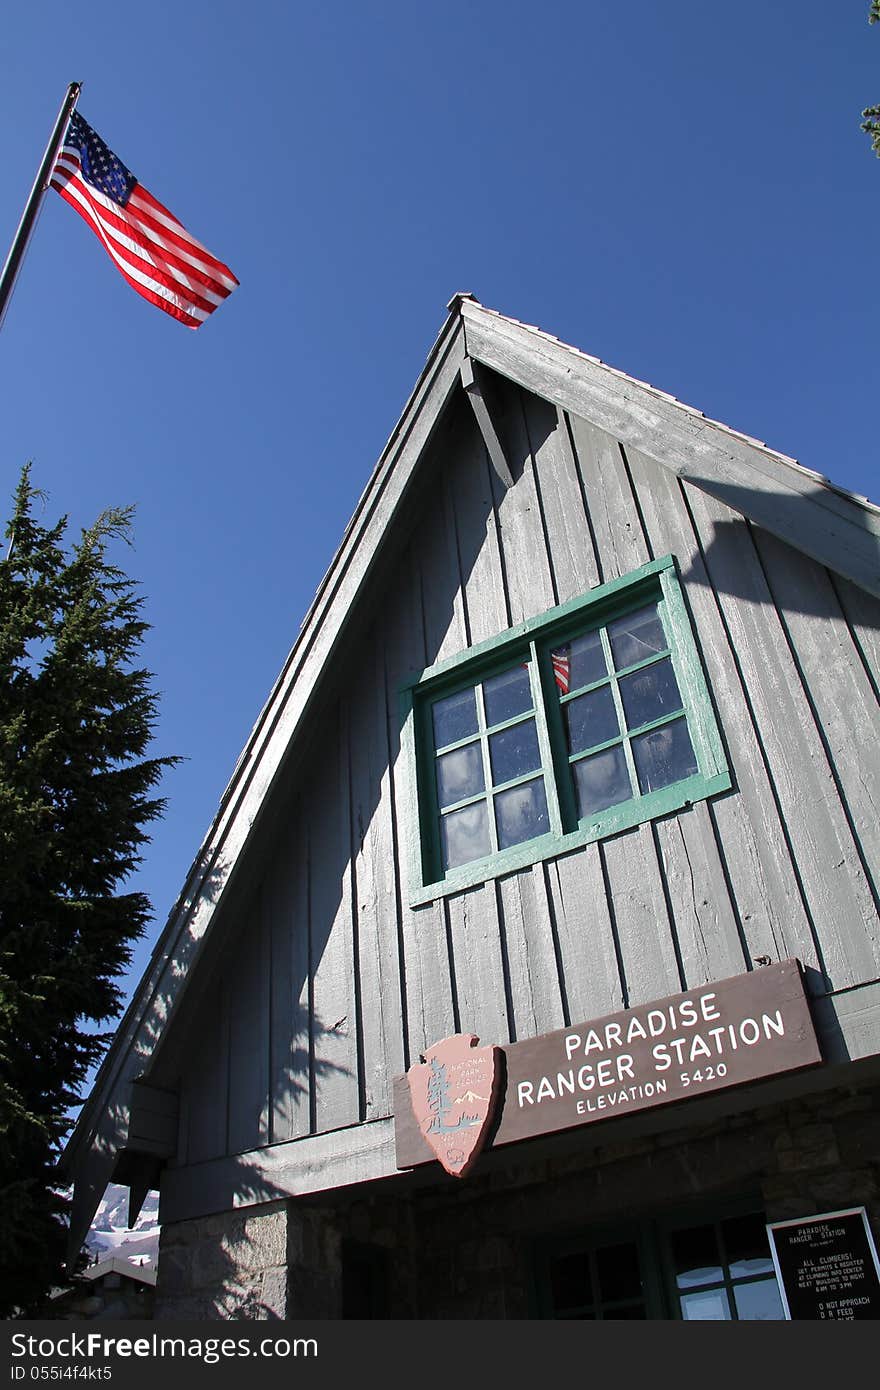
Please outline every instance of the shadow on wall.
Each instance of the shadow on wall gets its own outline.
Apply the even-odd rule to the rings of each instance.
[[[288,1294],[288,1272],[287,1195],[263,1177],[257,1180],[245,1161],[235,1163],[234,1187],[239,1209],[161,1227],[154,1318],[158,1320],[278,1320],[286,1317]],[[261,1203],[258,1210],[250,1204]]]
[[[182,1028],[171,1028],[150,1075],[156,1084],[174,1085],[174,1055],[182,1062],[186,1141],[180,1159],[195,1174],[213,1158],[303,1137],[389,1111],[374,1087],[408,1064],[407,1047],[420,1052],[428,1040],[418,1001],[408,994],[396,923],[391,925],[391,959],[378,960],[379,948],[357,919],[367,898],[396,902],[384,883],[357,878],[366,858],[376,874],[393,874],[391,829],[385,851],[373,839],[384,783],[400,752],[396,689],[406,676],[423,667],[456,616],[456,596],[478,559],[497,500],[498,484],[491,473],[466,400],[458,400],[435,441],[436,480],[398,539],[417,582],[406,594],[395,591],[398,556],[386,559],[371,581],[373,624],[345,641],[342,657],[320,692],[320,709],[312,709],[309,749],[280,773],[263,821],[274,824],[246,885],[227,889],[222,909],[224,922],[199,966],[198,997],[188,997]],[[159,1261],[157,1317],[263,1318],[284,1316],[289,1265],[298,1271],[297,1309],[312,1300],[317,1314],[340,1297],[340,1249],[331,1224],[297,1206],[297,1251],[287,1249],[286,1193],[240,1158],[224,1158],[224,1212],[162,1228]],[[436,511],[452,481],[442,475],[447,460],[459,458],[462,442],[478,455],[482,473],[476,487],[478,522],[456,537],[456,566],[451,570],[443,552],[426,557],[421,542],[435,528]],[[379,967],[394,979],[382,1002],[392,1017],[400,1055],[392,1064],[361,1047],[364,1034],[376,1038],[379,1011],[365,976]],[[518,396],[512,397],[519,413],[519,456],[511,445],[512,473],[521,475],[529,454]],[[548,410],[547,430],[556,426]]]
[[[382,1115],[381,1076],[406,1067],[427,1043],[459,1028],[454,972],[441,950],[435,965],[444,980],[430,979],[424,941],[406,937],[392,879],[405,828],[401,823],[377,829],[378,813],[388,802],[384,780],[400,761],[396,690],[404,680],[434,660],[455,623],[457,650],[477,640],[467,583],[487,561],[487,538],[494,530],[499,552],[493,622],[510,626],[513,568],[499,516],[506,507],[514,535],[520,498],[505,492],[489,464],[466,400],[460,393],[437,432],[422,500],[413,499],[371,576],[359,611],[370,614],[369,627],[348,633],[313,699],[308,747],[282,768],[260,814],[276,826],[242,884],[231,882],[199,972],[198,995],[186,999],[187,1027],[164,1030],[169,1000],[153,1004],[151,1043],[166,1035],[150,1079],[173,1087],[182,1062],[189,1138],[181,1162],[191,1165]],[[240,1159],[229,1212],[162,1231],[159,1317],[283,1317],[289,1254],[284,1192],[273,1188]],[[839,616],[838,598],[851,623],[880,629],[880,602],[844,579],[798,587],[792,566],[786,596],[770,591],[762,559],[779,543],[767,532],[730,515],[703,529],[704,568],[695,566],[682,577],[758,605],[776,602],[822,617]],[[518,480],[559,422],[554,408],[499,381],[496,391],[497,420],[513,478]],[[794,535],[822,521],[817,502],[834,525],[833,495],[818,487],[802,499],[772,498],[782,531]],[[738,512],[767,514],[768,494],[697,478],[693,483]],[[315,1234],[312,1253],[299,1262],[318,1282],[338,1258]],[[212,901],[228,874],[218,858],[198,890]],[[191,932],[182,943],[180,959],[187,964],[200,948]],[[379,934],[377,903],[385,903],[392,922],[386,937]],[[233,1205],[252,1201],[271,1204],[260,1216]],[[751,564],[740,563],[742,548],[755,542]],[[470,591],[483,603],[483,588],[475,580]],[[380,1051],[389,1041],[400,1057]]]
[[[759,606],[776,603],[780,608],[828,620],[840,617],[841,610],[850,623],[880,631],[880,533],[856,529],[835,510],[836,493],[817,487],[799,496],[750,489],[712,479],[688,477],[688,483],[738,513],[734,518],[713,520],[711,539],[702,543],[706,572],[698,564],[682,570],[682,580],[706,586],[708,571],[713,589]],[[843,565],[873,587],[873,591],[827,568],[828,584],[821,579],[822,562],[809,559],[810,551],[829,544],[835,542]],[[744,546],[750,551],[748,536],[754,542],[757,564],[749,562]],[[764,524],[744,520],[748,517],[765,517]],[[781,534],[792,538],[789,543],[778,539]],[[812,565],[821,567],[818,578]]]
[[[400,765],[397,688],[445,649],[460,650],[481,637],[487,625],[510,625],[516,546],[505,556],[506,533],[537,535],[535,518],[520,519],[518,489],[508,495],[492,469],[463,392],[453,399],[432,443],[427,487],[403,512],[369,582],[359,612],[369,614],[369,626],[348,632],[313,698],[308,747],[287,760],[260,816],[275,827],[249,890],[227,892],[221,913],[238,937],[200,966],[199,992],[213,978],[182,1054],[192,1083],[187,1122],[194,1142],[187,1163],[363,1121],[389,1112],[384,1076],[407,1067],[429,1042],[460,1028],[455,969],[445,946],[429,958],[433,928],[407,936],[408,912],[396,896],[393,861],[405,852],[406,809],[385,781]],[[810,562],[762,529],[712,505],[699,522],[703,553],[683,575],[684,580],[733,595],[752,606],[773,605],[833,619],[844,603],[849,621],[880,629],[880,601],[838,576],[823,581]],[[495,416],[513,478],[519,480],[560,423],[555,408],[499,379],[493,383]],[[772,497],[780,528],[793,535],[835,520],[834,496],[818,486],[802,498]],[[691,501],[702,488],[736,511],[767,513],[769,494],[697,478]],[[468,606],[486,603],[486,567],[494,551],[490,616]],[[617,460],[625,488],[625,459]],[[638,516],[634,497],[627,512]],[[584,517],[585,544],[592,544]]]
[[[329,1193],[297,1198],[242,1158],[224,1165],[223,1212],[163,1227],[154,1317],[158,1319],[273,1320],[288,1318],[385,1318],[393,1305],[397,1317],[417,1317],[418,1283],[417,1274],[418,1242],[413,1243],[414,1210],[406,1178],[373,1186],[375,1190],[348,1188],[345,1201],[332,1200]]]
[[[356,1227],[374,1201],[367,1196],[351,1207],[325,1204],[319,1199],[298,1200],[242,1157],[224,1164],[224,1211],[162,1227],[154,1317],[160,1320],[279,1320],[291,1316],[311,1318],[349,1317],[352,1294],[360,1295],[358,1316],[363,1316],[363,1269],[352,1287],[352,1271],[346,1269],[346,1247],[351,1247]],[[396,1307],[413,1308],[416,1284],[407,1256],[401,1254],[393,1262],[388,1252],[401,1244],[399,1226],[408,1223],[408,1208],[389,1205],[376,1246],[368,1249],[385,1268],[389,1282],[395,1286]]]
[[[404,961],[394,863],[406,826],[376,817],[388,807],[387,782],[400,754],[397,687],[413,671],[422,669],[454,619],[461,578],[475,566],[495,504],[489,469],[464,396],[452,405],[432,445],[436,466],[430,491],[395,535],[396,556],[383,558],[363,603],[371,625],[348,634],[313,700],[308,744],[288,758],[259,814],[263,830],[248,857],[247,881],[229,885],[179,1023],[172,1024],[150,1069],[154,1084],[175,1087],[174,1058],[182,1065],[188,1164],[389,1114],[388,1075],[404,1067],[435,1035],[434,1022],[426,1022],[420,996],[432,982],[418,982],[416,962]],[[479,524],[455,538],[456,568],[447,563],[451,534],[432,547],[424,546],[448,485],[443,468],[458,457],[463,442],[478,453],[483,475],[475,490]],[[401,551],[417,582],[403,589],[397,568]],[[454,1031],[456,1019],[450,1014],[445,1031]],[[523,450],[514,474],[526,466]],[[399,1055],[385,1057],[386,1042]]]

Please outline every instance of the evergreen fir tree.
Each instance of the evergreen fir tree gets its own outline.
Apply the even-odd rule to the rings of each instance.
[[[876,155],[880,158],[880,105],[866,107],[862,113],[863,119],[862,130],[871,136],[872,146]],[[872,24],[880,22],[880,0],[871,0],[868,22]]]
[[[64,1281],[66,1198],[57,1190],[56,1161],[84,1080],[110,1036],[96,1030],[119,1014],[123,997],[117,981],[151,915],[146,894],[120,891],[147,841],[145,826],[161,814],[165,803],[152,794],[165,768],[178,760],[146,757],[158,712],[149,672],[134,664],[146,629],[135,583],[107,559],[110,542],[129,538],[133,510],[107,510],[68,552],[65,548],[66,517],[48,529],[35,520],[36,492],[25,467],[15,497],[6,553],[0,560],[0,1316],[38,1316],[50,1287]]]
[[[445,1065],[441,1065],[436,1058],[431,1058],[431,1075],[427,1085],[427,1104],[434,1117],[430,1127],[432,1132],[442,1130],[445,1116],[449,1108],[449,1090],[447,1080],[447,1074]]]

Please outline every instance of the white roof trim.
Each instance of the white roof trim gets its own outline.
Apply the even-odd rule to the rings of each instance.
[[[625,445],[632,445],[789,543],[876,595],[880,595],[880,508],[744,434],[711,420],[667,394],[564,344],[539,329],[525,325],[469,300],[461,301],[468,355],[522,386],[602,428]]]

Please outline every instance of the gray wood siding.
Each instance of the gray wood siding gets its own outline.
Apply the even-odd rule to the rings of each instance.
[[[310,1015],[308,844],[305,836],[294,838],[289,830],[282,837],[262,891],[270,938],[270,996],[269,1041],[271,1142],[278,1142],[300,1137],[311,1132],[312,1057]]]
[[[649,457],[586,422],[497,380],[502,440],[515,484],[506,490],[490,464],[467,402],[459,401],[425,461],[423,495],[389,580],[357,619],[313,735],[267,869],[214,971],[181,1079],[184,1164],[390,1114],[390,1081],[431,1043],[454,1031],[475,1031],[485,1042],[509,1042],[750,969],[758,956],[801,958],[814,993],[840,990],[880,977],[877,905],[880,859],[877,691],[880,668],[880,602],[755,526]],[[400,743],[398,688],[409,675],[670,551],[675,556],[734,778],[733,791],[665,818],[415,909],[407,901],[411,773]]]

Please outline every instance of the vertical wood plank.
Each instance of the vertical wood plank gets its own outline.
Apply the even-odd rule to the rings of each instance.
[[[840,576],[835,574],[831,581],[875,692],[880,692],[880,599]]]
[[[236,1153],[256,1147],[267,1138],[268,1092],[269,1019],[266,997],[268,978],[262,899],[262,894],[256,893],[236,943],[236,948],[226,972],[226,984],[229,1003],[229,1113],[228,1134],[229,1152]]]
[[[356,664],[363,673],[363,683],[352,683],[351,764],[351,807],[357,937],[363,1079],[363,1119],[388,1115],[392,1112],[391,1079],[404,1069],[398,948],[398,911],[395,878],[395,850],[391,822],[391,803],[387,729],[388,707],[385,684],[385,659],[378,628],[373,628]]]
[[[684,891],[683,920],[691,919],[691,948],[718,980],[765,954],[776,960],[794,955],[815,966],[816,953],[785,839],[735,659],[678,479],[637,449],[626,450],[645,525],[657,555],[676,554],[685,596],[694,621],[696,639],[722,726],[736,790],[681,818],[681,855],[676,859],[669,831],[660,831],[663,851],[670,867],[670,894],[676,897],[676,885]],[[704,891],[690,899],[690,879],[696,865]],[[691,951],[683,941],[683,960],[691,959]]]
[[[458,1026],[462,1032],[474,1031],[485,1045],[510,1042],[510,1031],[505,993],[505,975],[496,895],[494,881],[448,898],[447,908],[458,1003]]]
[[[682,986],[675,921],[670,922],[664,894],[665,881],[650,825],[644,825],[604,843],[602,856],[623,975],[623,986],[629,1005],[679,990]],[[653,557],[619,442],[579,417],[571,416],[571,425],[603,581],[627,575]]]
[[[510,989],[512,1042],[564,1027],[565,1018],[548,902],[541,864],[498,880],[498,890]]]
[[[453,991],[442,902],[432,902],[414,910],[408,902],[410,864],[407,852],[410,837],[419,835],[414,768],[409,765],[401,746],[397,692],[403,681],[428,664],[427,639],[422,623],[423,611],[415,584],[405,582],[397,588],[385,628],[386,687],[388,692],[388,737],[391,774],[390,785],[393,813],[392,824],[397,850],[401,917],[400,942],[403,964],[403,1006],[405,1018],[404,1059],[409,1066],[432,1044],[455,1031]],[[413,540],[413,552],[402,567],[403,574],[421,575],[415,557],[422,548],[422,532],[420,527]]]
[[[874,976],[878,963],[871,927],[875,919],[874,901],[858,861],[825,754],[814,728],[807,701],[746,523],[723,504],[685,483],[686,493],[701,537],[703,552],[748,689],[750,704],[768,764],[829,987],[839,989]]]
[[[196,1163],[226,1154],[228,1091],[228,1020],[221,982],[216,980],[199,1009],[198,1023],[192,1033],[196,1040],[191,1053],[187,1057],[182,1086],[185,1095],[188,1120],[187,1162]]]
[[[504,490],[499,482],[495,489],[498,526],[511,619],[513,625],[542,613],[554,605],[554,594],[540,505],[535,485],[534,466],[519,393],[511,391],[507,398],[504,428],[505,438],[511,451],[511,469],[516,480],[513,486]]]
[[[656,833],[668,904],[672,917],[683,975],[683,988],[690,989],[712,980],[724,979],[742,972],[747,963],[733,908],[722,869],[707,804],[700,802],[677,815],[656,823]]]
[[[770,781],[738,667],[678,478],[636,449],[626,451],[634,484],[638,490],[643,518],[656,554],[673,553],[677,559],[685,597],[692,616],[698,645],[725,740],[735,786],[733,793],[714,799],[707,805],[708,817],[683,823],[691,863],[704,859],[715,887],[710,899],[723,924],[726,942],[721,948],[735,961],[734,931],[741,938],[748,965],[763,954],[779,960],[797,955],[806,965],[817,966],[816,949]],[[728,895],[736,923],[727,917],[723,902]],[[703,845],[694,845],[694,833],[699,833]]]
[[[505,630],[510,624],[489,463],[484,445],[473,426],[467,434],[463,428],[457,437],[458,446],[450,461],[450,479],[449,494],[453,503],[460,564],[460,580],[463,590],[469,643],[473,645]]]
[[[598,560],[603,582],[628,574],[651,558],[636,510],[619,443],[600,429],[577,416],[570,416],[571,426],[598,554]]]
[[[880,758],[865,754],[875,747],[879,731],[877,699],[830,582],[826,570],[804,554],[754,526],[752,535],[815,716],[815,721],[866,873],[876,893],[880,876]],[[880,922],[868,923],[876,954],[880,954]]]
[[[623,1007],[623,992],[598,845],[591,845],[547,864],[545,876],[561,964],[567,1022],[585,1020]],[[556,428],[548,432],[546,418],[537,422],[538,437],[545,436],[541,445],[534,448],[535,464],[559,603],[584,593],[602,581],[602,574],[585,505],[580,466],[569,435],[569,420],[561,410],[556,411]],[[527,421],[533,434],[532,414],[527,408]],[[538,398],[527,397],[529,405]]]
[[[310,1000],[307,834],[301,813],[297,813],[289,833],[280,841],[276,858],[268,876],[264,899],[267,908],[271,962],[270,1118],[272,1142],[280,1142],[309,1134],[311,1117]]]
[[[549,863],[546,871],[562,966],[568,1016],[565,1023],[577,1023],[625,1008],[625,993],[619,967],[599,845],[592,844]]]
[[[602,849],[612,908],[623,968],[627,1007],[680,991],[682,983],[650,824],[645,824],[612,838],[603,844]]]
[[[350,869],[348,735],[346,715],[337,705],[326,713],[318,766],[311,770],[308,784],[311,803],[309,822],[310,925],[315,1129],[320,1132],[358,1121],[360,1114],[356,985]]]
[[[467,634],[459,576],[453,515],[442,472],[437,478],[418,530],[419,539],[415,551],[419,567],[425,654],[425,666],[459,653],[467,647]]]
[[[565,415],[537,397],[525,396],[526,422],[533,455],[537,489],[543,511],[555,591],[555,602],[562,603],[585,593],[601,581],[584,504],[579,471],[569,437]]]

